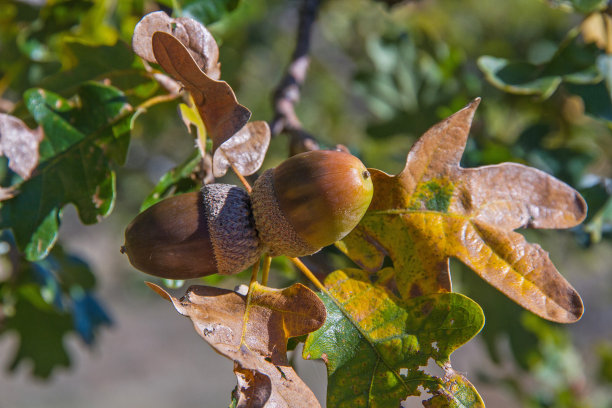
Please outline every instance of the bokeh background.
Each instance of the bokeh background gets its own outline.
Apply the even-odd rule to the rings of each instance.
[[[324,0],[312,34],[311,65],[296,111],[305,128],[324,148],[344,144],[368,165],[393,174],[402,169],[409,147],[428,128],[480,95],[482,99],[462,163],[467,167],[514,161],[540,168],[580,190],[590,204],[585,224],[569,231],[521,231],[545,248],[558,269],[582,295],[586,313],[578,323],[566,326],[545,322],[515,305],[457,262],[450,264],[454,288],[476,300],[485,310],[486,326],[480,335],[452,355],[453,368],[468,375],[489,407],[612,407],[612,132],[612,104],[610,96],[612,81],[612,22],[606,1],[516,0],[501,1],[457,0],[404,1],[393,6],[370,0]],[[153,106],[135,121],[125,166],[116,166],[117,197],[112,214],[94,225],[84,226],[71,205],[65,207],[58,241],[64,253],[54,253],[53,263],[29,266],[36,271],[67,267],[87,283],[85,294],[59,290],[50,278],[21,281],[10,257],[17,256],[9,230],[2,233],[0,288],[0,408],[141,406],[164,407],[171,405],[210,407],[227,406],[235,381],[231,362],[216,354],[192,329],[191,323],[142,283],[150,278],[133,269],[120,253],[124,229],[161,176],[190,157],[195,143],[178,116],[175,102]],[[68,96],[73,82],[56,74],[84,67],[81,79],[100,79],[97,69],[121,67],[135,25],[145,13],[161,9],[195,17],[206,23],[220,45],[222,74],[257,121],[273,118],[271,99],[293,52],[301,0],[122,1],[0,1],[0,112],[23,112],[22,92],[35,86],[56,86]],[[305,362],[297,352],[293,360],[299,372],[324,404],[327,373],[322,362]],[[332,248],[306,260],[320,275],[351,263]],[[281,287],[301,278],[283,258],[274,260],[271,285]],[[282,135],[273,139],[264,167],[272,167],[288,155],[288,139]],[[208,284],[231,288],[248,281],[247,274],[229,278],[207,277]],[[70,313],[53,314],[54,296],[69,297],[75,306]],[[25,338],[32,339],[29,357],[15,360]],[[0,179],[8,186],[12,176],[4,159]],[[100,61],[99,47],[111,47],[110,57]],[[76,42],[83,46],[78,53],[65,44]],[[230,174],[219,181],[239,184]],[[405,406],[421,406],[415,397]]]

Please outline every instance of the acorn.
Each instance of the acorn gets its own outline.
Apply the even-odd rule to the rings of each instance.
[[[240,272],[257,261],[264,249],[256,233],[249,196],[245,191],[235,186],[224,184],[210,184],[204,186],[200,192],[187,193],[167,198],[153,205],[140,214],[130,223],[125,232],[125,244],[121,251],[127,253],[130,263],[136,268],[149,274],[168,279],[187,279],[205,276],[217,273],[226,275]]]
[[[369,172],[358,158],[346,152],[317,150],[298,154],[286,160],[275,168],[267,170],[256,180],[251,193],[252,208],[256,226],[260,239],[267,247],[268,252],[273,256],[283,255],[297,257],[312,254],[344,237],[357,225],[365,213],[372,199],[373,185]]]

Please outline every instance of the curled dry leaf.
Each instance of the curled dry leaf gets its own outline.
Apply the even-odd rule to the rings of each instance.
[[[220,75],[220,65],[218,61],[219,53],[218,46],[210,32],[199,22],[187,17],[172,18],[162,11],[159,11],[150,13],[143,17],[135,27],[132,42],[132,46],[135,53],[147,61],[157,63],[152,46],[152,37],[155,32],[165,32],[174,36],[184,45],[194,59],[198,67],[212,79],[219,79]]]
[[[238,407],[284,407],[299,408],[321,407],[313,394],[287,362],[287,338],[303,335],[318,329],[325,321],[326,311],[322,302],[313,291],[298,283],[284,289],[274,289],[254,284],[248,297],[232,291],[206,286],[191,286],[181,299],[174,298],[157,285],[147,283],[150,288],[172,303],[180,314],[190,317],[196,330],[216,351],[234,361],[234,370],[238,378],[239,392]]]
[[[41,126],[35,129],[31,129],[22,121],[18,118],[11,115],[0,113],[0,155],[6,156],[9,161],[9,168],[25,180],[29,178],[32,172],[36,166],[39,158],[38,147],[43,138],[43,132]]]
[[[242,175],[250,175],[256,172],[261,166],[265,157],[270,141],[270,129],[267,122],[263,121],[249,122],[249,123],[229,139],[219,146],[219,149],[215,151],[213,158],[213,173],[215,177],[220,177],[224,175],[232,163]]]
[[[252,113],[245,107],[239,104],[232,89],[226,82],[214,80],[209,77],[199,68],[189,52],[182,43],[173,36],[164,32],[155,32],[152,38],[153,51],[158,62],[169,74],[182,83],[191,94],[213,142],[213,152],[227,140],[245,126]]]
[[[375,194],[371,206],[357,229],[338,246],[365,269],[377,270],[387,254],[393,261],[399,290],[404,298],[451,290],[448,261],[451,256],[459,259],[492,285],[525,308],[542,317],[553,321],[567,323],[577,321],[583,313],[583,304],[577,292],[558,272],[546,252],[539,245],[528,243],[522,235],[512,230],[523,227],[544,228],[568,228],[579,224],[586,215],[586,203],[574,189],[544,172],[520,164],[508,163],[469,169],[460,168],[459,164],[467,139],[474,113],[479,103],[479,98],[460,111],[428,130],[415,144],[409,152],[405,169],[395,177],[371,168]]]

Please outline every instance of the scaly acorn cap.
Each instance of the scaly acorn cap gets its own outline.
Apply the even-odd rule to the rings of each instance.
[[[223,184],[211,184],[203,187],[201,191],[183,194],[164,199],[139,214],[125,230],[125,244],[122,251],[127,253],[130,263],[136,268],[144,272],[167,279],[187,279],[210,275],[215,273],[226,274],[238,273],[258,260],[264,248],[257,236],[252,215],[249,196],[245,191],[235,186]]]
[[[319,150],[298,154],[288,159],[275,168],[267,170],[256,180],[251,193],[252,208],[256,226],[260,239],[268,248],[270,255],[274,256],[283,255],[294,257],[309,255],[341,239],[357,225],[365,213],[372,199],[373,187],[370,174],[360,160],[348,153],[337,151],[325,151]]]

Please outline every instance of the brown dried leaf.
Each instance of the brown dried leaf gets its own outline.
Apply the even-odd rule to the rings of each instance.
[[[41,126],[33,130],[28,127],[22,120],[10,115],[0,113],[0,155],[6,156],[9,161],[9,168],[24,179],[28,179],[36,166],[39,158],[38,147],[43,137],[43,132]]]
[[[186,47],[198,66],[204,72],[212,79],[219,79],[220,75],[220,65],[218,61],[219,53],[218,46],[210,32],[200,23],[190,18],[180,17],[175,19],[170,17],[163,11],[159,11],[146,14],[135,27],[132,42],[132,46],[135,53],[147,61],[157,63],[152,46],[152,37],[154,33],[159,31],[171,34],[181,42]]]
[[[479,98],[465,108],[428,130],[415,144],[408,155],[405,169],[395,177],[371,168],[375,194],[368,212],[354,233],[350,234],[339,247],[364,268],[371,270],[379,268],[386,254],[393,260],[398,288],[404,298],[451,290],[448,260],[452,256],[469,266],[484,279],[523,307],[549,320],[567,323],[578,320],[583,312],[583,304],[577,292],[558,272],[544,250],[538,244],[531,244],[513,230],[522,227],[545,228],[567,228],[579,224],[586,216],[586,203],[574,189],[542,171],[518,164],[509,163],[470,169],[461,168],[459,164]]]
[[[323,325],[326,315],[325,306],[313,291],[298,283],[284,289],[274,289],[254,284],[248,297],[229,290],[204,286],[191,286],[181,299],[174,298],[157,285],[147,282],[149,287],[166,299],[172,302],[179,313],[191,318],[195,329],[217,352],[233,360],[239,386],[239,396],[238,407],[282,407],[301,408],[320,407],[313,393],[302,381],[288,363],[286,354],[288,338],[303,335],[316,330]]]
[[[220,177],[224,175],[231,166],[230,163],[234,165],[238,172],[243,175],[250,175],[256,172],[261,166],[265,157],[270,141],[271,134],[267,122],[263,121],[249,122],[249,123],[229,139],[219,146],[213,157],[213,169],[215,177]]]
[[[245,126],[252,113],[245,107],[239,104],[231,87],[225,82],[211,79],[199,68],[189,52],[181,42],[171,35],[164,32],[155,32],[152,37],[153,51],[158,62],[171,76],[180,81],[191,94],[213,142],[213,152],[227,140]]]

